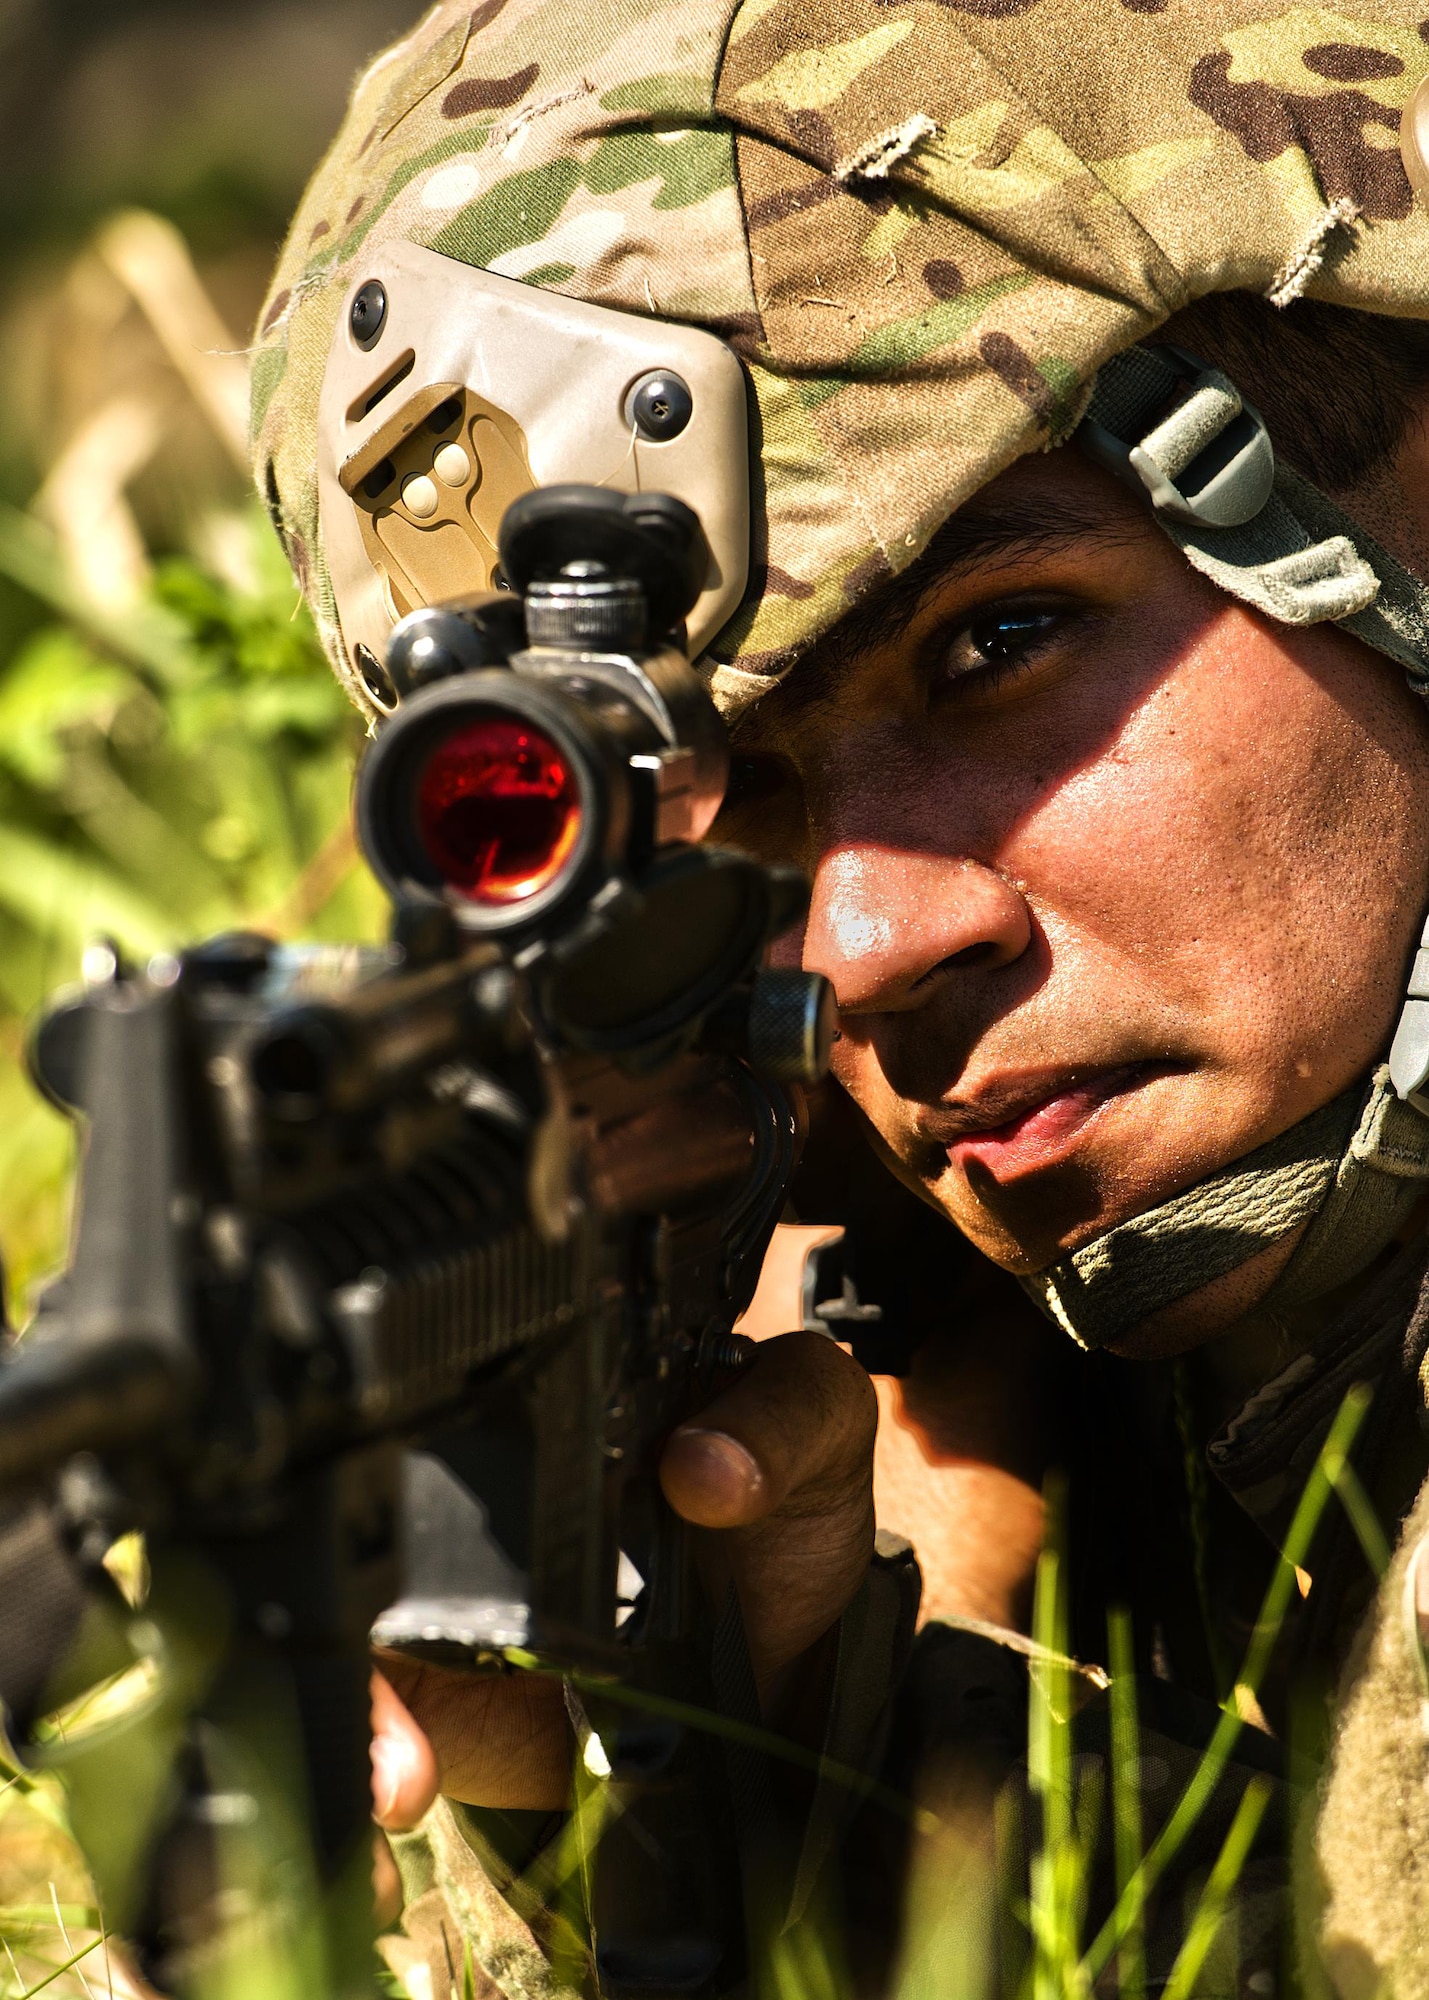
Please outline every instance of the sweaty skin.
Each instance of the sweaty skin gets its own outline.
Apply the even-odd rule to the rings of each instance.
[[[895,1172],[1007,1271],[1033,1271],[1268,1140],[1335,1096],[1382,1054],[1392,1028],[1429,875],[1429,721],[1396,668],[1334,627],[1282,628],[1231,602],[1198,576],[1112,478],[1065,449],[1020,463],[990,485],[884,599],[855,615],[740,727],[736,789],[713,837],[806,868],[815,886],[806,932],[780,949],[834,980],[842,1015],[834,1069]],[[828,1341],[793,1335],[769,1345],[739,1383],[670,1441],[662,1476],[673,1505],[719,1535],[712,1545],[735,1578],[771,1715],[858,1584],[871,1542],[874,1397],[864,1373]],[[965,1532],[1011,1519],[1030,1566],[1037,1522],[1025,1499],[949,1484],[938,1389],[913,1383],[884,1400],[901,1427],[903,1529],[930,1556],[935,1605],[987,1615],[974,1582],[939,1574],[936,1551],[956,1506]],[[535,1731],[513,1792],[509,1728],[449,1700],[431,1705],[443,1786],[472,1801],[559,1805],[567,1792],[567,1750],[558,1730]],[[1286,1242],[1134,1330],[1118,1351],[1144,1357],[1174,1353],[1220,1335],[1261,1298],[1294,1246]],[[1420,428],[1400,453],[1392,543],[1422,575],[1429,566],[1429,444]],[[432,1793],[416,1780],[387,1794],[385,1825],[410,1824]],[[482,1735],[501,1752],[490,1773]]]
[[[1266,1141],[1342,1090],[1383,1051],[1396,1015],[1429,862],[1429,765],[1423,709],[1394,668],[1333,627],[1273,628],[1202,581],[1109,476],[1068,451],[1017,467],[991,487],[977,511],[1031,522],[1042,544],[991,552],[973,567],[947,570],[900,627],[854,653],[841,648],[767,700],[744,735],[747,798],[719,829],[802,863],[815,880],[803,960],[834,979],[842,1013],[834,1068],[903,1176],[1004,1269],[1033,1271]],[[1201,1296],[1133,1334],[1126,1351],[1144,1354],[1190,1345],[1245,1308]]]

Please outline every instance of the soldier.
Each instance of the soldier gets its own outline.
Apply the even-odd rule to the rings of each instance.
[[[1411,106],[1429,45],[1407,0],[1359,0],[1352,14],[1253,0],[1210,10],[1150,0],[644,0],[560,10],[531,0],[444,0],[359,81],[347,123],[302,204],[262,317],[252,379],[258,476],[342,681],[369,716],[391,708],[381,638],[409,605],[493,583],[499,512],[524,486],[572,476],[679,491],[706,519],[716,563],[691,631],[739,754],[720,837],[805,866],[815,885],[801,953],[836,982],[843,1018],[835,1075],[882,1160],[962,1237],[902,1222],[921,1337],[902,1383],[881,1382],[880,1478],[924,1561],[924,1632],[909,1652],[916,1572],[874,1529],[875,1398],[861,1369],[816,1333],[789,1333],[667,1450],[664,1486],[737,1583],[766,1720],[794,1738],[922,1792],[935,1764],[997,1784],[1016,1761],[1025,1624],[1048,1466],[1069,1470],[1074,1644],[1094,1659],[1107,1602],[1130,1603],[1148,1681],[1146,1813],[1162,1820],[1223,1698],[1245,1713],[1238,1780],[1182,1860],[1209,1860],[1246,1779],[1345,1671],[1302,1903],[1305,1932],[1340,1994],[1429,1994],[1429,1755],[1420,1618],[1426,1618],[1424,1184],[1429,1177],[1429,959],[1416,958],[1429,890],[1429,228]],[[550,1916],[520,1873],[568,1797],[566,1716],[546,1683],[473,1683],[393,1668],[424,1736],[389,1687],[379,1694],[380,1816],[402,1827],[443,1790],[407,1860],[413,1940],[466,1937],[499,1991],[549,1991]],[[1339,1513],[1299,1560],[1302,1599],[1266,1686],[1231,1694],[1263,1583],[1345,1389],[1373,1390],[1354,1459],[1396,1552],[1379,1590]],[[788,1804],[801,1841],[792,1905],[843,1865],[859,1980],[886,1978],[905,1846],[822,1788]],[[1273,1991],[1278,1873],[1251,1862],[1238,1951],[1214,1991]]]

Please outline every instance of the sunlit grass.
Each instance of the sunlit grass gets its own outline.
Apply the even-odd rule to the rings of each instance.
[[[1370,1403],[1372,1391],[1359,1384],[1347,1392],[1298,1503],[1265,1596],[1236,1685],[1258,1699],[1287,1614],[1297,1592],[1296,1572],[1304,1561]],[[1236,1740],[1245,1724],[1238,1707],[1225,1707],[1190,1782],[1169,1819],[1118,1898],[1116,1906],[1088,1950],[1085,1963],[1088,1976],[1095,1981],[1119,1947],[1186,1840],[1225,1773]]]
[[[75,1145],[70,1125],[33,1090],[23,1060],[30,1023],[47,996],[76,976],[84,944],[102,933],[135,960],[227,928],[255,927],[277,935],[365,939],[379,934],[385,905],[356,856],[349,825],[350,774],[362,729],[329,672],[275,536],[257,502],[235,512],[229,487],[187,495],[192,545],[185,551],[137,550],[125,588],[97,595],[83,540],[63,513],[0,508],[0,574],[31,602],[22,639],[0,663],[0,1236],[12,1319],[24,1322],[39,1283],[61,1263],[68,1227]],[[89,2000],[134,1988],[102,1924],[84,1862],[69,1830],[65,1788],[58,1777],[9,1767],[0,1770],[0,2000],[42,1991]],[[58,1756],[136,1725],[163,1692],[155,1662],[141,1660],[66,1706],[37,1733]],[[127,218],[123,227],[161,237],[175,296],[198,285],[178,237],[151,218]],[[283,1940],[276,1935],[249,1956],[250,1991],[279,2000]],[[132,1605],[143,1595],[143,1550],[134,1547],[116,1552],[117,1580]],[[214,338],[202,366],[242,388],[236,341]],[[117,1794],[113,1806],[121,1839],[136,1802]],[[145,313],[162,320],[167,301],[150,283]],[[242,450],[224,404],[225,450]],[[66,491],[63,478],[46,477],[48,502]],[[117,488],[112,510],[133,522]]]
[[[1118,1898],[1127,1897],[1137,1873],[1144,1849],[1142,1794],[1139,1778],[1141,1756],[1131,1615],[1123,1608],[1114,1608],[1108,1617],[1108,1636],[1111,1791],[1116,1887]],[[1129,1903],[1130,1914],[1116,1956],[1117,1990],[1121,2000],[1145,2000],[1144,1912],[1134,1896]]]
[[[120,2000],[131,1991],[122,1966],[116,1969],[82,1858],[69,1831],[63,1788],[53,1775],[24,1772],[11,1762],[0,1760],[0,1963],[0,2000],[27,2000],[27,1995],[44,1991],[81,2000],[107,2000],[111,1989]]]
[[[144,599],[119,617],[78,597],[53,536],[27,516],[0,513],[0,570],[38,595],[56,617],[0,667],[0,1241],[21,1315],[35,1280],[58,1261],[64,1238],[73,1147],[68,1124],[36,1095],[23,1068],[28,1022],[47,995],[76,975],[83,946],[96,935],[110,936],[137,959],[227,928],[254,927],[279,935],[371,938],[384,920],[382,899],[357,858],[350,831],[350,774],[362,732],[324,662],[272,532],[256,506],[228,542],[237,553],[226,577],[185,558],[158,563]]]
[[[1077,1751],[1077,1713],[1098,1689],[1067,1655],[1067,1564],[1054,1494],[1049,1539],[1039,1563],[1031,1654],[1025,1838],[1006,1832],[1009,1792],[995,1810],[1001,1836],[994,1842],[975,1802],[952,1799],[935,1812],[763,1729],[597,1679],[575,1681],[595,1701],[652,1712],[801,1766],[900,1816],[916,1835],[901,1963],[893,2000],[1058,2000],[1103,1993],[1139,2000],[1147,1993],[1145,1936],[1148,1907],[1167,1880],[1195,1824],[1225,1780],[1243,1716],[1228,1704],[1192,1777],[1159,1832],[1147,1845],[1141,1798],[1142,1755],[1130,1618],[1120,1611],[1109,1619],[1109,1761]],[[557,1917],[553,1991],[579,1990],[585,1948],[583,1927],[608,1830],[626,1811],[626,1799],[597,1748],[579,1760],[576,1802],[561,1836],[522,1882]],[[1163,1993],[1173,2000],[1222,1989],[1237,1885],[1272,1796],[1269,1782],[1253,1774],[1245,1782],[1209,1873],[1182,1916],[1179,1942]],[[104,1930],[97,1911],[74,1899],[50,1922],[40,1902],[0,1911],[7,1956],[0,1970],[0,2000],[18,2000],[51,1987],[96,1999],[106,1988],[93,1977]],[[1295,1577],[1331,1498],[1344,1494],[1347,1456],[1368,1405],[1367,1391],[1355,1388],[1345,1398],[1299,1504],[1237,1681],[1256,1697],[1296,1592]],[[772,1922],[751,1941],[756,2000],[852,2000],[836,1911],[818,1903],[797,1923]],[[248,1894],[241,1952],[228,1952],[214,2000],[258,2000],[301,1990],[284,1975],[291,1925]],[[1092,1863],[1108,1817],[1117,1886],[1115,1906],[1087,1942]],[[12,1769],[0,1798],[32,1799],[62,1828],[64,1803],[53,1782]],[[262,1881],[266,1864],[256,1850],[243,1878]],[[91,1727],[107,1719],[96,1712],[78,1718]]]
[[[1356,1386],[1345,1396],[1295,1512],[1234,1687],[1190,1779],[1165,1822],[1148,1844],[1142,1793],[1143,1756],[1130,1615],[1117,1609],[1108,1616],[1108,1676],[1081,1671],[1068,1654],[1067,1552],[1062,1543],[1060,1495],[1051,1494],[1049,1541],[1039,1561],[1029,1664],[1030,1709],[1025,1781],[1031,1826],[1021,1825],[1015,1789],[1006,1790],[993,1808],[994,1838],[974,1802],[902,1799],[850,1768],[835,1767],[773,1733],[686,1705],[591,1681],[591,1693],[673,1719],[811,1770],[901,1818],[916,1834],[895,2000],[1066,2000],[1095,1993],[1145,2000],[1147,1915],[1206,1809],[1231,1778],[1231,1756],[1249,1710],[1256,1710],[1273,1654],[1298,1591],[1296,1579],[1332,1497],[1343,1503],[1375,1567],[1385,1542],[1348,1460],[1370,1402],[1369,1390]],[[1226,1954],[1236,1952],[1233,1916],[1237,1887],[1273,1796],[1269,1780],[1250,1774],[1243,1784],[1212,1865],[1182,1915],[1173,1961],[1157,1990],[1176,2000],[1224,1989]],[[850,2000],[835,1912],[781,1928],[776,1922],[752,1941],[759,2000]],[[598,1871],[600,1816],[591,1812],[592,1783],[587,1771],[580,1810],[570,1820],[548,1888]],[[1088,1941],[1092,1866],[1108,1817],[1116,1901]],[[1105,1685],[1110,1758],[1078,1754],[1076,1714]]]

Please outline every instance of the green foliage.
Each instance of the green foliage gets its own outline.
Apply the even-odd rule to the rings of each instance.
[[[55,547],[31,516],[0,515],[0,568],[57,616],[27,637],[0,672],[0,1235],[19,1292],[57,1257],[71,1148],[68,1126],[37,1099],[19,1067],[24,1024],[50,992],[75,977],[85,942],[103,933],[137,957],[240,924],[291,935],[372,937],[381,920],[380,897],[354,855],[347,826],[350,773],[361,730],[326,667],[268,523],[257,512],[210,523],[217,560],[171,558],[159,564],[142,598],[121,611],[76,600]]]
[[[983,2000],[994,1990],[1025,2000],[1088,2000],[1094,1994],[1146,2000],[1146,1920],[1152,1896],[1171,1890],[1167,1878],[1219,1787],[1230,1780],[1233,1746],[1257,1702],[1296,1589],[1295,1577],[1327,1508],[1336,1495],[1354,1524],[1372,1569],[1383,1547],[1383,1534],[1349,1467],[1349,1453],[1369,1406],[1369,1392],[1360,1384],[1348,1390],[1295,1511],[1229,1700],[1171,1815],[1148,1843],[1141,1792],[1142,1754],[1130,1617],[1123,1609],[1109,1615],[1109,1675],[1077,1666],[1068,1656],[1068,1602],[1062,1495],[1050,1494],[1048,1539],[1038,1563],[1029,1669],[1030,1695],[1026,1813],[1010,1787],[998,1803],[995,1877],[976,1831],[957,1832],[958,1799],[946,1806],[943,1832],[915,1856],[905,1920],[905,1957],[895,1989],[897,2000]],[[1271,1802],[1270,1783],[1254,1775],[1245,1784],[1209,1874],[1192,1874],[1174,1962],[1161,1979],[1166,2000],[1188,2000],[1238,1989],[1235,1892]],[[1106,1688],[1111,1758],[1077,1755],[1074,1719],[1091,1681]],[[1089,1942],[1087,1920],[1100,1821],[1108,1819],[1117,1897],[1113,1909]],[[818,2000],[823,1988],[807,1983],[780,1989],[779,1999]]]

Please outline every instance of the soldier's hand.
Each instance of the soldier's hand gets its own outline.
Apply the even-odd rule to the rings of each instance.
[[[777,1724],[807,1658],[858,1590],[871,1555],[874,1532],[872,1483],[877,1404],[865,1371],[824,1335],[799,1331],[764,1342],[737,1381],[669,1439],[661,1465],[661,1481],[672,1507],[701,1531],[701,1562],[717,1603],[731,1583],[737,1591],[765,1715]],[[392,1829],[415,1824],[438,1792],[477,1805],[557,1809],[568,1801],[571,1746],[559,1681],[528,1674],[478,1678],[384,1654],[374,1702],[374,1805],[379,1823]]]
[[[558,1809],[565,1804],[570,1786],[571,1743],[561,1685],[558,1679],[524,1673],[487,1676],[457,1672],[381,1651],[373,1678],[373,1799],[376,1822],[392,1832],[415,1826],[440,1792],[467,1803],[496,1807]]]
[[[717,1603],[731,1581],[739,1597],[750,1655],[766,1716],[776,1717],[792,1671],[839,1617],[863,1581],[874,1538],[873,1463],[878,1401],[866,1372],[825,1335],[800,1330],[766,1341],[736,1383],[671,1436],[661,1464],[661,1482],[669,1502],[687,1521],[711,1533],[701,1538],[703,1567]]]

